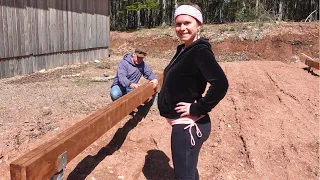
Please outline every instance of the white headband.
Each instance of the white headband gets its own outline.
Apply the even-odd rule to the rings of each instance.
[[[203,19],[202,14],[198,9],[190,5],[182,5],[180,6],[175,10],[174,19],[176,19],[176,17],[183,14],[192,16],[194,18],[198,20],[201,24],[203,23]]]

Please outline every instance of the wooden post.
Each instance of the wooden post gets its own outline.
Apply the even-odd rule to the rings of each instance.
[[[46,142],[15,160],[10,165],[11,180],[22,180],[45,179],[49,179],[56,173],[61,171],[65,166],[69,162],[116,124],[143,103],[156,93],[156,89],[153,89],[153,83],[146,83],[110,104],[106,107],[99,110],[85,118],[65,131],[57,135],[56,138]],[[158,75],[159,81],[158,90],[162,82],[162,74]]]

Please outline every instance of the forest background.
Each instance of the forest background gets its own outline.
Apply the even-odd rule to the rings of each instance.
[[[287,21],[294,22],[319,20],[319,1],[315,0],[197,0],[189,1],[167,0],[110,0],[111,30],[124,30],[142,28],[140,27],[149,28],[172,25],[174,10],[178,5],[185,3],[195,3],[199,5],[203,12],[204,23],[207,24],[226,23],[237,22],[250,22],[254,21],[258,22],[269,21]]]

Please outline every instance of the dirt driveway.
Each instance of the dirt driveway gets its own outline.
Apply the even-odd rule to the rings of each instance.
[[[319,71],[315,70],[313,74],[307,72],[299,54],[303,52],[313,57],[319,57],[319,29],[317,24],[310,23],[250,24],[209,25],[205,27],[203,34],[209,38],[219,63],[224,70],[231,85],[224,100],[210,113],[212,121],[212,132],[201,152],[199,162],[200,177],[204,180],[219,179],[319,179]],[[133,32],[111,32],[111,57],[96,62],[60,68],[22,77],[17,77],[0,80],[0,175],[0,179],[10,179],[9,168],[10,162],[24,153],[38,146],[97,110],[110,104],[109,89],[111,82],[94,82],[92,77],[101,77],[105,74],[113,75],[123,53],[130,51],[139,43],[146,45],[149,49],[150,55],[147,60],[154,71],[161,72],[170,59],[178,42],[171,27],[165,29],[144,29]],[[86,179],[94,180],[125,179],[152,180],[173,179],[173,173],[170,149],[170,126],[160,117],[156,106],[152,106],[146,118],[136,119],[129,116],[125,118],[68,164],[65,173],[65,179]]]

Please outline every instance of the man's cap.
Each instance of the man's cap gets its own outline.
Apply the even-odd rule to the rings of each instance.
[[[147,53],[143,47],[140,46],[136,47],[135,52],[135,53],[137,56],[138,57],[142,57],[143,58],[147,56]]]

